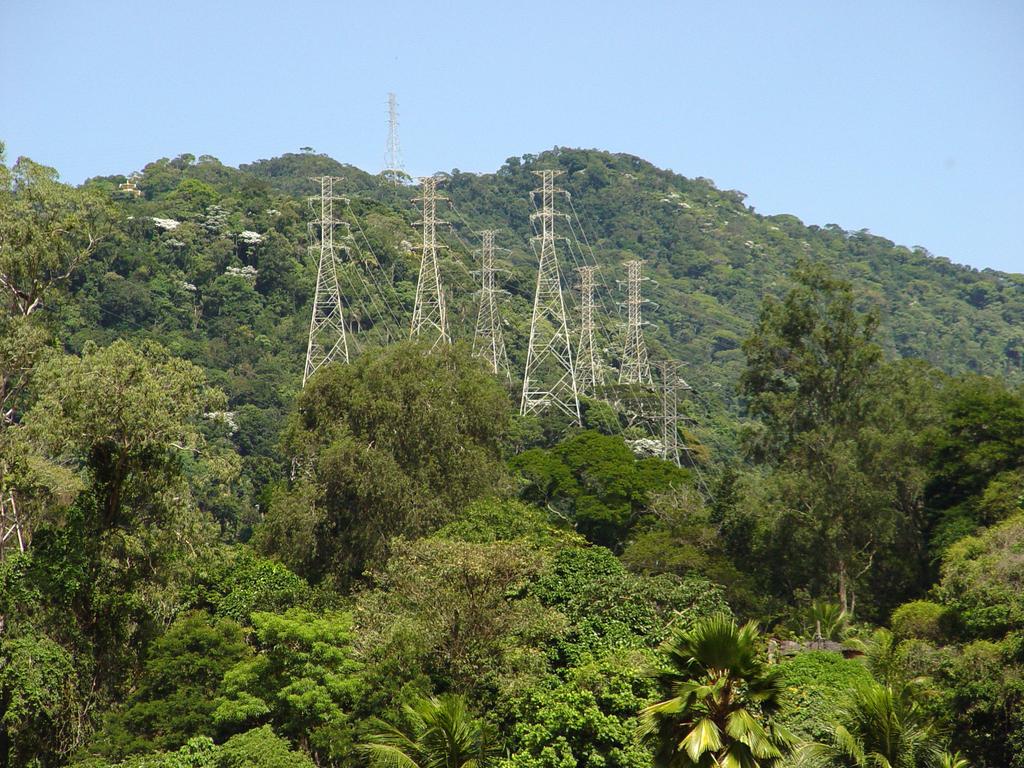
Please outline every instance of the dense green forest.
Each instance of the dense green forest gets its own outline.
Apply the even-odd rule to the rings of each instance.
[[[1024,276],[973,270],[870,234],[755,213],[738,193],[659,169],[628,155],[559,149],[508,160],[496,174],[447,173],[443,271],[454,343],[436,348],[406,339],[418,267],[415,190],[307,150],[233,169],[208,156],[156,160],[131,179],[107,175],[73,188],[27,158],[0,163],[0,611],[0,768],[204,768],[332,766],[379,768],[753,768],[757,766],[1024,767]],[[680,360],[688,383],[682,467],[656,456],[651,391],[609,385],[584,402],[580,427],[553,414],[521,418],[515,392],[472,356],[478,229],[500,230],[504,328],[514,371],[523,366],[534,282],[530,193],[540,168],[559,168],[565,240],[560,244],[571,311],[575,263],[600,264],[599,343],[612,375],[622,347],[622,263],[644,258],[651,358]],[[342,274],[352,361],[325,366],[301,386],[317,260],[309,249],[310,197],[318,174],[340,175],[337,215],[351,226]]]

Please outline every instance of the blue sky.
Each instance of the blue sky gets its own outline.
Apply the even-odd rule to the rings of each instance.
[[[404,162],[413,175],[442,170],[494,171],[507,157],[562,146],[593,147],[634,154],[688,176],[707,176],[723,188],[741,189],[760,213],[794,213],[806,222],[861,228],[972,266],[1024,271],[1024,2],[687,2],[403,2],[221,1],[0,0],[0,140],[7,142],[8,162],[23,154],[56,167],[66,181],[136,169],[154,159],[191,151],[237,164],[309,146],[374,172],[382,168],[386,136],[386,92],[398,92]]]

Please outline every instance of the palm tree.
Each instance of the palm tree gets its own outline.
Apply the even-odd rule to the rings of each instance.
[[[462,696],[448,695],[437,698],[422,698],[403,708],[411,729],[407,732],[381,720],[374,720],[378,730],[367,737],[367,742],[360,746],[367,754],[372,768],[486,768],[493,760],[497,753],[494,733],[488,724],[472,718]]]
[[[781,689],[776,669],[767,665],[759,655],[759,634],[755,624],[749,623],[741,628],[728,616],[716,615],[697,624],[691,631],[678,631],[664,646],[665,665],[656,678],[665,699],[640,711],[639,737],[655,748],[655,763],[658,768],[771,768],[791,749],[794,739],[774,718],[778,714]]]
[[[950,757],[941,747],[942,739],[931,719],[914,700],[913,685],[906,685],[897,690],[890,686],[872,683],[855,689],[848,707],[841,710],[832,743],[827,745],[811,745],[808,750],[818,763],[841,768],[941,768]],[[956,754],[953,765],[963,766],[962,758]]]

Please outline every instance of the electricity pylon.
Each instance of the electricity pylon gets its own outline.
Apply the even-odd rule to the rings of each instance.
[[[422,221],[415,223],[422,228],[421,264],[419,272],[411,328],[411,337],[436,336],[433,345],[450,342],[447,326],[445,302],[437,254],[438,249],[444,247],[437,244],[436,227],[447,223],[436,219],[436,201],[448,199],[438,195],[436,190],[437,182],[436,177],[421,177],[422,196],[413,200],[422,202]]]
[[[641,277],[642,261],[633,260],[626,262],[628,278],[627,283],[627,324],[625,340],[619,375],[619,384],[630,384],[653,385],[645,341],[642,330],[643,322],[641,309],[644,302],[641,296],[641,283],[648,279]]]
[[[402,162],[399,142],[398,127],[397,97],[395,93],[388,92],[388,134],[384,174],[387,178],[397,185],[405,174],[405,170]]]
[[[494,248],[495,230],[484,230],[480,233],[482,238],[481,259],[481,288],[479,309],[474,338],[474,353],[487,361],[488,366],[493,373],[504,377],[511,384],[511,374],[501,327],[501,320],[497,304],[497,295],[498,291],[495,286]]]
[[[681,450],[679,443],[678,426],[680,422],[678,411],[678,392],[683,391],[690,391],[690,386],[679,376],[679,364],[674,361],[660,361],[655,363],[660,375],[662,412],[661,413],[661,430],[662,458],[671,461],[679,466],[681,462],[680,457],[680,450],[686,451],[685,445]]]
[[[596,266],[582,266],[577,269],[580,275],[581,287],[581,311],[580,336],[576,358],[576,367],[577,383],[580,394],[593,394],[598,386],[603,385],[603,369],[594,338],[594,298]]]
[[[577,383],[562,291],[560,273],[555,246],[554,220],[557,215],[554,204],[555,189],[553,179],[560,171],[545,170],[533,172],[542,177],[542,189],[531,192],[542,196],[541,210],[531,216],[541,221],[541,235],[532,239],[540,242],[538,272],[522,392],[521,411],[523,415],[539,413],[553,406],[567,414],[577,423],[581,423]]]
[[[303,379],[303,387],[311,375],[323,365],[338,359],[347,363],[349,359],[342,300],[338,278],[339,263],[334,244],[334,232],[337,225],[348,226],[334,217],[333,204],[335,200],[345,200],[334,195],[333,188],[335,181],[340,181],[339,177],[323,176],[312,179],[321,185],[319,216],[311,222],[310,227],[314,234],[319,227],[319,262]],[[310,198],[311,205],[315,205],[317,198]]]
[[[24,552],[27,545],[27,533],[24,529],[16,504],[14,495],[11,491],[0,495],[0,562],[4,559],[6,550],[16,547],[18,552]]]

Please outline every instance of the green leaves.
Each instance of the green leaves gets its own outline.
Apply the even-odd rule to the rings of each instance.
[[[370,734],[362,748],[369,758],[372,768],[487,768],[497,756],[496,735],[487,723],[473,719],[462,697],[449,695],[436,698],[420,698],[403,709],[409,725],[408,732],[383,721],[376,721],[376,732]]]
[[[390,536],[421,535],[441,526],[469,501],[495,492],[504,479],[498,443],[508,419],[509,403],[500,386],[466,350],[447,346],[432,353],[413,343],[404,343],[362,355],[350,365],[327,366],[312,378],[302,393],[285,438],[288,451],[308,469],[307,477],[293,488],[276,495],[259,537],[264,549],[281,555],[285,561],[314,582],[328,576],[345,584],[385,558]]]
[[[65,285],[71,276],[84,265],[112,229],[113,209],[102,194],[95,190],[71,188],[58,182],[56,171],[21,157],[10,170],[0,161],[0,291],[7,311],[27,317],[36,311],[53,288]]]
[[[766,665],[759,655],[759,634],[752,623],[739,627],[728,616],[716,615],[698,622],[691,631],[678,631],[663,647],[664,666],[656,678],[664,699],[640,711],[640,737],[655,749],[655,765],[660,766],[693,766],[730,765],[764,768],[775,765],[793,747],[793,737],[775,721],[781,693],[777,670]]]
[[[213,722],[229,731],[238,731],[269,721],[283,734],[309,746],[314,753],[331,759],[340,755],[351,745],[351,725],[349,715],[361,689],[360,665],[354,658],[351,614],[331,611],[315,614],[300,608],[293,608],[282,614],[256,613],[251,616],[255,636],[256,654],[251,660],[242,661],[226,672],[223,681],[223,693],[213,714]]]

